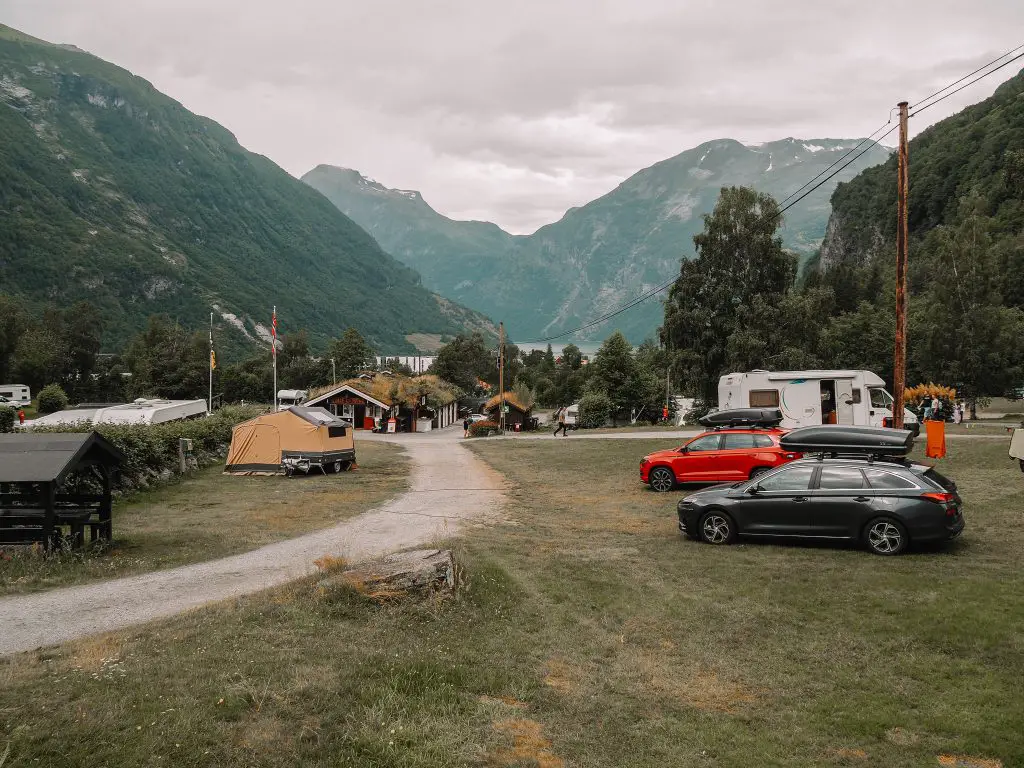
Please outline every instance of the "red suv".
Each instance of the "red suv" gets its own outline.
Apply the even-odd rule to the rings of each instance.
[[[779,440],[787,431],[776,428],[722,428],[700,434],[678,449],[659,451],[644,457],[640,463],[640,479],[655,491],[664,492],[671,490],[679,483],[725,483],[746,480],[775,467],[801,457],[802,454],[781,449]]]

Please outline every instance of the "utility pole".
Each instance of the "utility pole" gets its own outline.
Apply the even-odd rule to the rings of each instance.
[[[499,322],[499,359],[498,363],[499,371],[499,393],[500,398],[499,405],[499,427],[502,434],[504,433],[505,425],[505,409],[504,386],[504,333],[503,322]]]
[[[210,313],[210,325],[209,338],[210,352],[208,364],[209,372],[208,410],[212,415],[212,400],[213,374],[215,363],[215,359],[213,341],[213,313]]]
[[[893,421],[892,426],[898,429],[904,428],[904,393],[906,386],[907,299],[908,216],[907,212],[908,196],[908,140],[907,136],[908,102],[898,103],[899,116],[898,178],[897,180],[898,196],[895,322],[894,367],[893,385],[894,389]]]
[[[337,383],[335,360],[332,356],[331,360],[332,368],[332,385],[336,385]]]

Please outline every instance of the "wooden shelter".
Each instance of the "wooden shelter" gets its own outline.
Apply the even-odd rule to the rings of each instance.
[[[533,429],[532,406],[524,405],[513,392],[506,392],[503,397],[499,394],[489,399],[485,404],[483,410],[488,416],[489,420],[499,423],[501,402],[503,401],[508,410],[505,416],[505,429],[515,429],[517,424],[523,430]]]
[[[49,548],[56,545],[67,529],[73,546],[82,545],[88,528],[91,541],[112,538],[112,475],[124,460],[123,453],[96,432],[84,433],[0,434],[0,543],[40,543]]]

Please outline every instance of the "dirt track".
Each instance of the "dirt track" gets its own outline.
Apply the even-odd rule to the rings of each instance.
[[[411,490],[393,501],[336,526],[239,555],[158,572],[82,586],[0,599],[0,655],[18,652],[166,617],[204,604],[248,594],[304,576],[315,570],[313,561],[326,553],[358,560],[427,543],[450,535],[472,522],[481,522],[499,515],[504,498],[502,477],[460,444],[461,429],[423,435],[402,435],[398,440],[413,461]]]

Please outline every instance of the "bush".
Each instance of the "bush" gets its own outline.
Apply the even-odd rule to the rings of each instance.
[[[604,426],[610,418],[612,410],[612,403],[609,397],[601,392],[587,392],[580,401],[578,421],[581,428],[598,428]]]
[[[13,432],[14,425],[16,420],[16,414],[15,410],[9,407],[0,407],[0,433],[8,433]]]
[[[60,386],[56,384],[50,384],[45,387],[39,392],[38,399],[38,411],[43,414],[53,413],[64,410],[68,407],[69,401],[68,396]]]
[[[97,432],[107,439],[126,456],[121,466],[116,487],[121,491],[148,484],[150,478],[178,470],[178,440],[184,438],[193,440],[193,453],[201,463],[209,463],[221,457],[231,440],[232,429],[237,424],[263,413],[265,408],[254,406],[225,406],[209,417],[154,425],[134,424],[103,424],[94,426],[86,424],[62,425],[35,429],[34,432]]]
[[[500,433],[500,425],[493,421],[489,421],[485,420],[476,422],[470,425],[469,430],[470,437],[485,437],[494,434]]]

